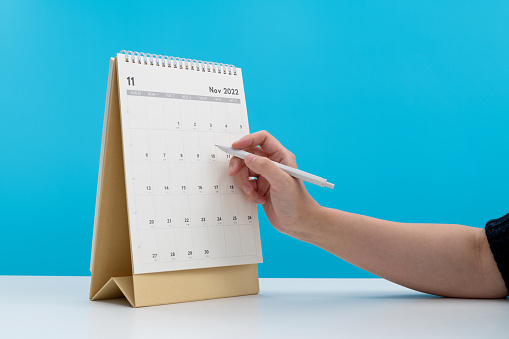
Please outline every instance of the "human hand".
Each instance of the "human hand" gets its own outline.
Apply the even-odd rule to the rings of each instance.
[[[266,131],[260,131],[245,136],[232,144],[233,148],[244,150],[257,155],[248,155],[244,160],[234,157],[230,160],[229,175],[234,176],[237,184],[242,190],[247,199],[253,202],[262,204],[266,214],[273,226],[281,232],[300,239],[304,239],[317,220],[321,207],[308,193],[302,181],[292,177],[276,166],[271,160],[297,169],[296,159],[293,153],[289,151],[275,138]],[[257,177],[257,180],[249,180],[249,177]]]

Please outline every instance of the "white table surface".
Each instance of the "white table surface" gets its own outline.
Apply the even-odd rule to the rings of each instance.
[[[440,298],[419,293],[380,279],[260,279],[261,294],[255,295],[133,309],[124,298],[92,302],[88,300],[90,277],[48,277],[0,276],[0,338],[175,338],[179,339],[196,338],[204,339],[217,338],[454,338],[509,338],[509,300],[483,300]]]

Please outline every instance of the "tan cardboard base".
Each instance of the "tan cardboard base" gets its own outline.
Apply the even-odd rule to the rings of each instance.
[[[225,267],[145,274],[124,277],[113,277],[90,299],[94,301],[114,298],[125,297],[133,307],[140,307],[175,303],[254,294],[259,292],[257,264],[250,265],[230,266]]]

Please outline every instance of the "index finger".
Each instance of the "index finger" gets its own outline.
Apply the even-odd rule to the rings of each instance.
[[[263,130],[245,136],[240,139],[232,144],[232,147],[238,149],[245,149],[251,147],[255,147],[259,145],[263,150],[265,152],[270,155],[279,152],[287,152],[286,148],[274,137],[271,134],[264,130]]]

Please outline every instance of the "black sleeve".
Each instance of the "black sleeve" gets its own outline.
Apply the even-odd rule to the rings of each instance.
[[[507,288],[509,289],[509,213],[498,219],[494,219],[487,222],[485,229],[488,241],[495,260],[505,282]]]

